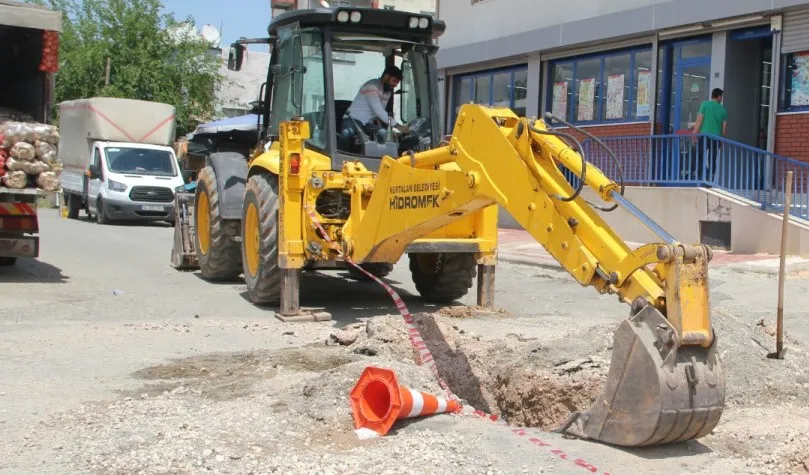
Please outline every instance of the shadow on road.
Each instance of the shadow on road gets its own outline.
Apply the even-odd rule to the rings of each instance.
[[[15,265],[11,266],[0,266],[0,283],[66,283],[70,277],[64,275],[61,269],[38,259],[18,259]]]
[[[606,445],[612,447],[632,455],[646,459],[651,460],[687,457],[713,453],[713,450],[700,442],[695,440],[662,446],[656,446],[637,448],[631,448]]]
[[[359,318],[398,313],[393,300],[383,288],[373,281],[358,281],[347,277],[347,272],[330,273],[320,272],[306,272],[301,275],[300,288],[300,304],[303,309],[313,311],[324,311],[330,313],[337,329],[356,322]],[[411,313],[436,312],[441,306],[427,304],[417,297],[398,287],[401,283],[391,279],[384,280],[402,297]],[[277,305],[259,306],[272,311],[278,311]],[[245,291],[239,294],[249,302],[249,294]]]

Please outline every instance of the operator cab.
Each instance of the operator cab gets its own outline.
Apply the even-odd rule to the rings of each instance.
[[[302,117],[309,122],[311,138],[306,141],[307,148],[331,157],[333,169],[338,169],[344,160],[358,160],[375,171],[382,155],[401,156],[409,151],[417,152],[436,147],[442,135],[440,125],[434,39],[444,31],[444,23],[428,16],[399,11],[362,8],[335,8],[291,11],[276,17],[270,25],[268,42],[272,51],[267,82],[262,88],[260,107],[266,128],[259,128],[259,142],[265,144],[277,139],[279,124],[296,116]],[[396,123],[407,126],[402,131],[375,117],[370,129],[382,127],[383,133],[369,133],[355,120],[350,134],[345,134],[344,119],[350,116],[348,110],[363,85],[369,80],[380,79],[389,65],[396,65],[402,72],[401,82],[383,106]],[[240,70],[246,42],[261,42],[257,40],[242,40],[232,45],[228,67],[233,70]]]

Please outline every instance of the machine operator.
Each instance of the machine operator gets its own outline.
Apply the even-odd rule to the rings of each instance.
[[[361,127],[368,136],[374,138],[380,143],[386,143],[387,127],[391,124],[395,128],[404,133],[410,131],[406,125],[398,124],[394,118],[388,115],[384,104],[387,104],[394,90],[402,80],[402,70],[393,64],[386,67],[381,77],[369,80],[361,86],[346,114],[342,119],[340,127],[340,139],[345,144],[349,144],[357,132],[357,127]]]

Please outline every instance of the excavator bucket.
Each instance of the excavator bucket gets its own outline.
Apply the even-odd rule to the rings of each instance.
[[[716,351],[716,338],[709,348],[698,346],[680,346],[673,328],[660,312],[653,306],[647,306],[638,313],[621,323],[615,334],[610,368],[604,392],[587,411],[574,414],[558,432],[619,446],[642,446],[666,444],[700,438],[710,433],[718,423],[724,406],[725,392],[723,370]]]

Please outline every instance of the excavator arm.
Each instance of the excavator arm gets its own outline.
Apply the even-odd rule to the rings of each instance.
[[[712,256],[709,247],[679,243],[621,195],[623,189],[560,138],[565,135],[550,129],[542,122],[519,117],[510,110],[469,104],[461,107],[451,139],[446,146],[399,158],[383,157],[377,176],[355,162],[344,163],[345,188],[351,198],[351,214],[342,231],[343,252],[357,262],[389,261],[403,253],[408,243],[492,204],[504,207],[581,285],[594,287],[601,293],[613,293],[630,306],[630,318],[619,325],[614,337],[612,360],[605,390],[588,411],[574,414],[561,430],[571,434],[616,445],[637,446],[676,442],[705,436],[717,425],[724,406],[724,377],[716,351],[716,340],[711,324],[708,291],[707,264]],[[647,225],[662,241],[631,250],[580,193],[588,185],[604,201],[621,207]],[[582,178],[580,187],[575,188],[564,178],[560,164]]]

